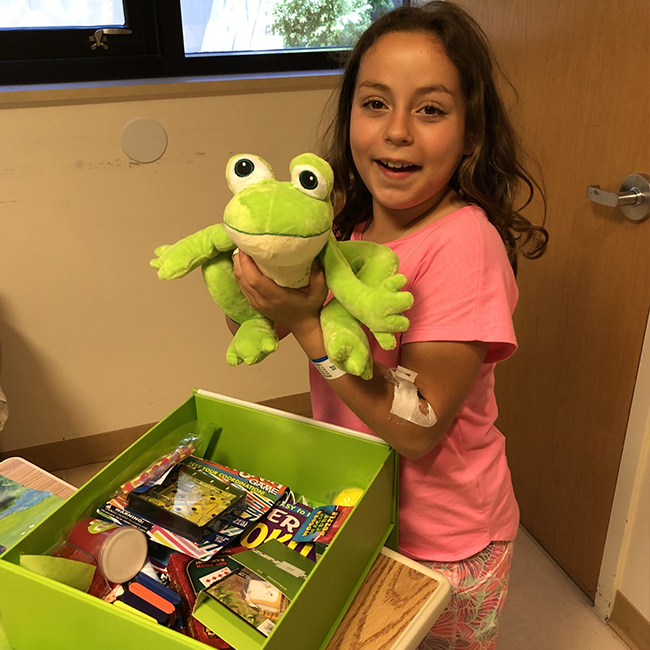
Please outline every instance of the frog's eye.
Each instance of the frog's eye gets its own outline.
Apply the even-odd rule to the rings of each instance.
[[[321,200],[325,200],[329,196],[329,191],[327,183],[320,171],[313,165],[303,164],[305,165],[296,165],[291,172],[291,181],[294,187],[303,193],[311,197]]]
[[[233,194],[240,192],[244,187],[256,183],[266,180],[272,180],[274,177],[271,167],[261,158],[257,156],[248,154],[241,154],[231,158],[228,164],[226,173],[228,184]]]

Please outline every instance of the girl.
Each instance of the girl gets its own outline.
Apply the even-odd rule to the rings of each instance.
[[[400,453],[400,552],[424,562],[451,579],[454,600],[419,647],[430,650],[495,648],[498,617],[506,596],[511,556],[519,519],[502,435],[495,427],[494,367],[517,349],[511,316],[517,299],[515,276],[517,252],[534,259],[544,252],[549,234],[541,227],[533,226],[513,205],[521,183],[527,188],[529,204],[536,186],[521,164],[518,143],[495,85],[492,57],[485,35],[469,15],[451,2],[433,2],[422,7],[399,8],[378,19],[362,36],[348,60],[338,99],[338,111],[330,130],[329,160],[335,172],[335,231],[339,237],[383,243],[394,249],[415,299],[408,331],[397,335],[398,348],[387,352],[371,342],[375,370],[371,381],[345,374],[327,382],[313,366],[309,368],[314,418],[380,436]],[[309,287],[301,290],[282,289],[260,274],[252,260],[243,253],[235,256],[235,274],[246,297],[260,312],[290,330],[311,360],[326,356],[318,313],[327,295],[322,272],[315,264]],[[418,373],[415,386],[437,415],[437,424],[428,428],[390,415],[395,387],[385,379],[386,371],[399,365]]]

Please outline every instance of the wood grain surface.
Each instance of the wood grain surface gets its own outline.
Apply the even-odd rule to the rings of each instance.
[[[75,491],[74,487],[69,485],[60,479],[39,468],[34,466],[20,458],[10,458],[0,463],[0,474],[11,480],[35,490],[48,491],[64,499],[71,495]]]
[[[374,564],[328,646],[326,650],[389,650],[438,586],[436,580],[390,558],[380,553]]]

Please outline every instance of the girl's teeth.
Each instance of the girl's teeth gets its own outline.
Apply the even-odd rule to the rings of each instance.
[[[393,169],[399,170],[414,167],[414,165],[408,164],[388,162],[386,161],[380,161],[382,165],[388,168]]]

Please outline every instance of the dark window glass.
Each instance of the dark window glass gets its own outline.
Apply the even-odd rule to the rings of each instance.
[[[0,84],[11,84],[215,74],[246,73],[336,68],[340,66],[346,51],[376,16],[397,6],[408,4],[408,0],[1,0],[0,5]]]

